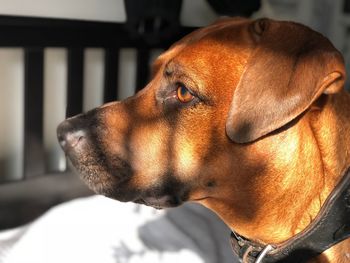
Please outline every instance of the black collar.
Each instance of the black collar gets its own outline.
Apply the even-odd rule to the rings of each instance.
[[[320,254],[329,248],[343,240],[350,237],[350,167],[341,180],[326,200],[319,213],[313,222],[301,232],[289,239],[279,244],[261,244],[247,239],[233,232],[231,234],[231,242],[233,250],[243,263],[271,263],[275,262],[284,263],[294,262],[302,263]]]

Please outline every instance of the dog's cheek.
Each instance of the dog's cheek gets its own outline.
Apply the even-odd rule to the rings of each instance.
[[[132,179],[132,183],[140,189],[146,189],[155,185],[159,185],[163,179],[162,176],[168,172],[168,169],[171,169],[172,152],[170,140],[169,131],[165,125],[161,122],[155,123],[151,123],[143,122],[132,130],[129,143],[129,158],[128,158],[135,173]]]
[[[233,191],[235,188],[235,177],[234,168],[232,165],[232,155],[226,152],[222,153],[217,152],[213,151],[213,156],[210,160],[206,158],[206,162],[201,165],[196,176],[192,180],[193,189],[191,197],[193,199],[200,199],[204,197],[222,198],[223,192],[229,189],[229,191]]]
[[[188,141],[178,139],[177,146],[174,152],[173,160],[174,162],[174,166],[177,173],[178,174],[184,176],[182,177],[194,176],[194,174],[198,172],[199,168],[199,157],[195,148],[195,145]]]
[[[184,182],[188,185],[190,185],[191,190],[191,194],[198,197],[193,199],[200,198],[205,195],[204,193],[209,190],[213,189],[214,185],[216,185],[216,172],[213,172],[211,163],[218,157],[212,148],[203,147],[203,145],[209,146],[208,136],[203,136],[195,138],[182,134],[178,134],[175,138],[176,145],[173,156],[173,165],[176,177],[179,181]],[[210,150],[212,155],[208,154]]]
[[[192,179],[205,174],[208,169],[211,170],[209,166],[219,156],[222,151],[222,146],[226,141],[224,129],[220,129],[215,112],[209,107],[202,106],[194,108],[191,112],[186,112],[187,114],[182,116],[178,126],[179,128],[176,134],[174,134],[174,154],[173,158],[175,170],[180,178],[184,180]]]

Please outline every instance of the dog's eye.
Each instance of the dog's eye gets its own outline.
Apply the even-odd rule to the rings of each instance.
[[[179,101],[183,103],[187,103],[193,100],[194,98],[194,97],[188,89],[183,85],[179,85],[177,88],[177,97]]]

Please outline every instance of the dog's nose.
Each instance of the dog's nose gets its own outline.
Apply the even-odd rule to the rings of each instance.
[[[60,144],[64,151],[75,148],[81,145],[84,141],[86,137],[86,132],[82,129],[78,127],[77,127],[69,120],[65,120],[58,126],[57,130],[57,134],[58,140]]]

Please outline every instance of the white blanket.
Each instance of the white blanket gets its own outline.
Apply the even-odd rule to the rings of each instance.
[[[195,263],[227,263],[237,262],[233,257],[229,242],[229,231],[219,219],[208,210],[198,205],[189,204],[176,208],[159,211],[152,208],[131,203],[122,203],[99,196],[88,197],[65,203],[53,208],[32,223],[16,229],[0,232],[0,263],[97,263],[155,263],[159,262],[170,263],[190,262]]]

